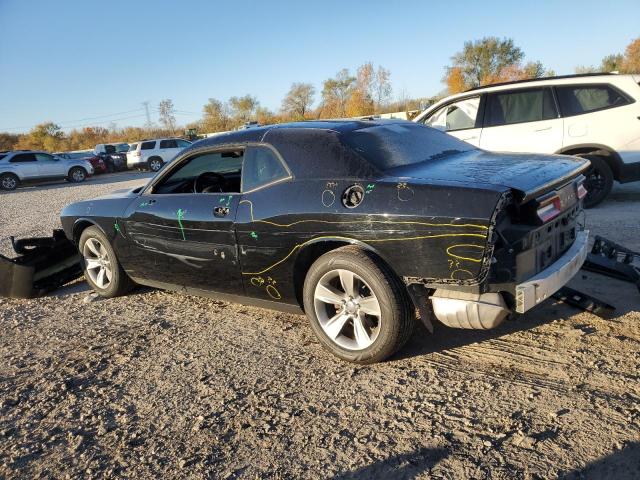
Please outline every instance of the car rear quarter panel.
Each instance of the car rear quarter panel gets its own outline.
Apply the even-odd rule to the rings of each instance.
[[[398,276],[468,284],[480,283],[489,238],[491,219],[502,192],[494,190],[453,185],[416,184],[402,179],[394,179],[377,182],[365,182],[346,179],[300,180],[275,185],[243,196],[237,211],[237,240],[245,288],[248,296],[294,303],[301,286],[293,284],[305,277],[295,273],[297,260],[306,249],[323,242],[335,245],[355,243],[376,253]],[[355,208],[350,209],[343,206],[342,197],[347,188],[358,184],[365,190],[363,201]]]

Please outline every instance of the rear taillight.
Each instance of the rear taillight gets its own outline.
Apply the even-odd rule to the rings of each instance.
[[[577,195],[578,199],[582,199],[586,196],[588,192],[584,185],[584,180],[583,180],[578,183],[577,188]]]
[[[139,151],[135,151],[132,153],[134,157],[139,157],[141,156],[141,152]]]
[[[561,202],[560,198],[558,194],[554,192],[546,196],[539,202],[539,206],[537,210],[537,214],[540,219],[544,223],[545,223],[557,217],[561,212]]]

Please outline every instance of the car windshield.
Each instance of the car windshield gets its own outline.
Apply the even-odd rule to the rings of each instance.
[[[5,156],[6,158],[6,154],[0,154],[0,160],[2,160]]]
[[[357,152],[364,158],[383,171],[393,168],[431,160],[442,157],[475,149],[473,146],[438,130],[415,123],[408,122],[373,126],[352,131],[342,135],[343,142]]]

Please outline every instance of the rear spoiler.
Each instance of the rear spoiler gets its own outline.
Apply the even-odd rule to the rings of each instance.
[[[13,237],[10,237],[14,251],[19,255],[14,258],[9,258],[0,254],[0,296],[14,298],[33,298],[43,295],[83,275],[80,255],[75,245],[67,239],[63,231],[58,229],[53,231],[52,237],[34,237],[17,240]]]

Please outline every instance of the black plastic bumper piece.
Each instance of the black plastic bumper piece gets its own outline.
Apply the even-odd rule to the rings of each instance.
[[[40,296],[82,276],[81,258],[75,245],[67,239],[62,230],[53,230],[53,237],[36,237],[17,240],[11,237],[13,247],[18,256],[14,258],[10,258],[0,255],[0,296],[14,298],[31,298]]]

